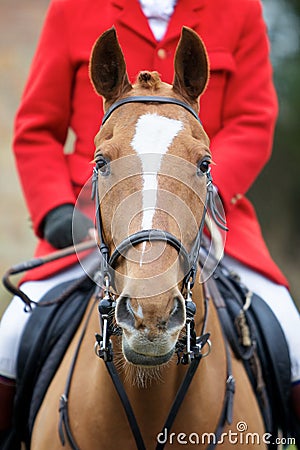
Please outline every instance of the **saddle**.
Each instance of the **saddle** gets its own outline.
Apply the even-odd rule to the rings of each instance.
[[[279,428],[285,436],[290,435],[292,427],[291,409],[289,403],[290,381],[290,364],[288,348],[281,328],[273,313],[264,301],[255,294],[251,294],[251,303],[249,290],[241,284],[237,275],[228,272],[220,263],[207,283],[209,291],[215,303],[225,335],[237,357],[243,361],[259,403],[265,423],[266,430],[276,438]],[[63,302],[46,308],[34,308],[22,338],[18,361],[17,394],[16,394],[13,432],[3,450],[19,450],[21,441],[26,442],[26,448],[30,449],[30,438],[35,418],[51,381],[75,332],[80,324],[88,303],[95,289],[95,283],[88,276],[84,283]],[[48,292],[40,302],[45,302],[55,299],[72,286],[73,280],[57,286]]]

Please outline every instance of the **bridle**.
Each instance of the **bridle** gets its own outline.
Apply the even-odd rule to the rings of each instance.
[[[192,299],[192,290],[195,281],[200,253],[202,236],[206,212],[209,208],[212,217],[220,228],[227,230],[224,219],[219,213],[215,203],[212,180],[210,170],[206,173],[207,181],[206,185],[207,189],[203,215],[190,252],[188,252],[176,236],[166,231],[157,229],[141,230],[125,238],[114,250],[111,254],[104,238],[103,223],[101,214],[98,184],[99,169],[95,164],[92,181],[92,197],[95,201],[96,213],[96,227],[98,235],[98,245],[101,257],[101,267],[94,277],[97,285],[96,297],[99,301],[98,308],[102,335],[96,333],[95,353],[103,360],[123,406],[138,450],[145,450],[145,444],[129,400],[114,364],[111,336],[121,334],[121,330],[113,324],[113,320],[116,303],[115,296],[112,292],[113,278],[113,272],[121,255],[125,254],[132,247],[144,242],[153,242],[162,241],[174,248],[182,260],[185,275],[182,288],[185,292],[186,324],[186,335],[177,342],[175,351],[178,358],[178,363],[187,364],[188,368],[182,383],[179,388],[162,430],[169,432],[202,358],[209,354],[211,345],[209,339],[210,334],[206,332],[206,328],[208,305],[208,295],[205,296],[205,311],[201,334],[198,338],[195,331],[194,316],[196,312],[196,305]],[[68,399],[71,381],[76,361],[88,322],[86,322],[70,369],[64,393],[61,397],[59,432],[61,440],[64,446],[66,436],[73,450],[80,450],[71,431],[68,414]],[[187,104],[179,99],[156,96],[137,96],[122,99],[113,104],[104,115],[101,126],[106,122],[115,110],[125,104],[134,103],[155,103],[174,104],[183,108],[190,113],[201,123],[196,112]],[[231,423],[234,386],[234,379],[232,375],[230,353],[226,344],[227,375],[225,395],[222,412],[215,433],[218,439],[221,435],[225,422]],[[164,444],[158,443],[155,450],[160,450],[164,449]],[[203,354],[202,349],[208,344],[208,351]],[[214,448],[215,444],[208,445],[209,450]]]
[[[194,285],[198,264],[201,246],[201,242],[207,208],[212,212],[212,216],[218,225],[225,230],[227,230],[223,217],[219,214],[214,201],[213,187],[210,169],[206,172],[207,181],[206,185],[207,189],[203,215],[190,252],[188,252],[178,238],[167,231],[158,229],[140,230],[124,239],[121,243],[117,245],[112,254],[110,254],[108,246],[105,241],[103,227],[98,186],[98,182],[99,170],[96,163],[94,168],[92,182],[92,197],[95,201],[96,221],[96,227],[98,235],[98,245],[101,257],[101,263],[100,276],[105,287],[103,292],[104,294],[99,304],[99,310],[101,323],[104,337],[99,338],[98,344],[104,359],[112,359],[106,350],[109,346],[107,336],[115,332],[109,319],[113,315],[115,304],[115,299],[111,292],[111,285],[113,282],[113,272],[120,256],[125,254],[130,248],[144,242],[153,242],[162,241],[176,249],[183,262],[184,274],[183,285],[182,290],[186,289],[187,339],[188,355],[180,359],[185,363],[191,362],[192,356],[190,341],[193,318],[196,311],[196,306],[192,300],[192,289]],[[102,121],[101,128],[116,109],[126,104],[135,103],[150,103],[173,104],[185,109],[201,124],[199,117],[193,108],[185,102],[175,98],[156,96],[134,96],[124,98],[114,103],[105,114]]]

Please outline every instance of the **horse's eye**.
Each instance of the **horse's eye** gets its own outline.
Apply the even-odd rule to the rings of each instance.
[[[103,155],[98,155],[100,156],[96,157],[96,166],[98,170],[101,175],[106,176],[110,174],[110,161],[102,156]]]
[[[204,159],[200,161],[199,162],[197,168],[197,173],[198,175],[202,175],[208,172],[210,167],[210,160],[208,159]]]

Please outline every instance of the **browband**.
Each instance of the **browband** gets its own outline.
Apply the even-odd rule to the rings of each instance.
[[[198,116],[196,112],[191,106],[184,102],[178,99],[170,97],[154,96],[135,96],[131,97],[127,97],[119,100],[114,103],[107,111],[104,115],[102,121],[101,126],[105,125],[104,124],[115,110],[121,106],[125,104],[132,103],[157,103],[174,104],[179,106],[183,108],[189,112],[201,123],[201,121]]]

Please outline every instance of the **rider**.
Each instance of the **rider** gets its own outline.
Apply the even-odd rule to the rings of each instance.
[[[292,365],[292,396],[300,414],[300,325],[299,316],[289,293],[287,281],[270,256],[262,237],[255,213],[245,194],[270,156],[274,128],[277,115],[277,101],[273,85],[266,28],[263,21],[260,0],[101,0],[51,0],[50,6],[15,123],[14,150],[18,169],[34,230],[39,240],[35,255],[41,255],[72,244],[72,222],[74,206],[82,188],[91,175],[94,149],[93,140],[98,130],[102,113],[102,101],[94,92],[89,79],[88,62],[93,43],[102,32],[114,25],[127,63],[129,77],[133,82],[140,69],[157,70],[164,81],[171,83],[173,75],[173,57],[183,24],[192,28],[203,38],[209,56],[211,73],[208,88],[201,98],[201,119],[211,141],[211,150],[215,164],[212,168],[214,182],[223,201],[229,230],[225,247],[225,261],[239,273],[245,283],[255,287],[255,291],[267,301],[281,322],[289,346]],[[22,331],[28,318],[19,299],[14,298],[3,316],[0,331],[0,430],[4,433],[10,426],[16,374],[16,357]],[[80,274],[82,269],[75,258],[69,257],[28,273],[21,287],[33,300],[37,300],[54,285]],[[77,240],[83,240],[93,227],[92,212],[85,208],[83,200],[76,219],[82,229]],[[64,148],[69,128],[76,136],[73,152],[66,155]]]

